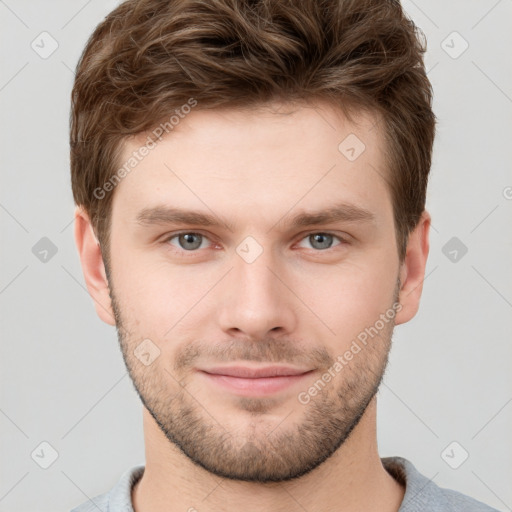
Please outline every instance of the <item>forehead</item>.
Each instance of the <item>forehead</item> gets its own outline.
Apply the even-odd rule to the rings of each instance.
[[[195,110],[184,116],[158,141],[154,130],[126,140],[122,149],[120,167],[137,157],[135,164],[117,186],[114,195],[115,208],[134,217],[143,209],[159,205],[180,205],[195,209],[223,211],[234,210],[236,215],[252,216],[309,206],[317,210],[328,203],[359,204],[362,209],[389,208],[390,199],[386,179],[383,138],[377,126],[378,117],[369,113],[353,114],[350,122],[342,111],[324,103],[300,105],[274,103],[264,108]],[[140,150],[145,146],[152,146],[141,159]]]

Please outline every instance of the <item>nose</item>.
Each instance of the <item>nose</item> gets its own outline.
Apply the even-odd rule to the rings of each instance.
[[[292,279],[282,264],[272,255],[270,250],[265,250],[253,261],[245,259],[235,252],[232,260],[233,268],[223,282],[219,292],[220,313],[219,318],[220,328],[229,335],[257,340],[265,338],[272,331],[273,335],[293,333],[297,323],[295,297],[292,291],[294,283],[286,282]]]

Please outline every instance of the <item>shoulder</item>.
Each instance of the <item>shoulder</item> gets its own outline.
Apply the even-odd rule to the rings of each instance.
[[[138,465],[127,470],[120,478],[114,487],[107,492],[94,497],[83,503],[77,507],[72,509],[70,512],[133,512],[131,497],[131,490],[133,486],[141,477],[145,469],[145,465]]]
[[[410,461],[401,457],[388,457],[381,459],[386,470],[397,480],[405,486],[405,494],[402,503],[398,512],[421,512],[425,511],[434,512],[498,512],[497,510],[475,499],[454,490],[439,487],[430,479],[420,473]]]

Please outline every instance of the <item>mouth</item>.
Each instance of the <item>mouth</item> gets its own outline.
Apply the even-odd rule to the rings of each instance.
[[[208,382],[222,389],[244,396],[263,396],[283,391],[302,382],[310,374],[315,371],[311,369],[282,366],[250,367],[245,366],[227,366],[223,367],[216,367],[204,369],[199,369],[199,373],[206,378]]]

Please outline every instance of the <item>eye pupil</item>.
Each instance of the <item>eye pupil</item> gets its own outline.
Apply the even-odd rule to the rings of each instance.
[[[201,235],[193,233],[187,233],[180,235],[180,245],[182,245],[183,249],[189,249],[187,250],[196,249],[201,245],[201,238],[200,240]],[[197,242],[194,244],[193,239],[194,237],[198,238],[199,242],[195,241]],[[194,246],[192,247],[188,246],[185,244],[191,244]],[[184,241],[185,245],[183,248],[182,241]]]
[[[316,233],[310,237],[312,240],[312,245],[314,246],[314,243],[319,242],[321,246],[322,247],[314,247],[316,248],[324,249],[329,248],[332,243],[332,235],[330,235],[326,233]]]

